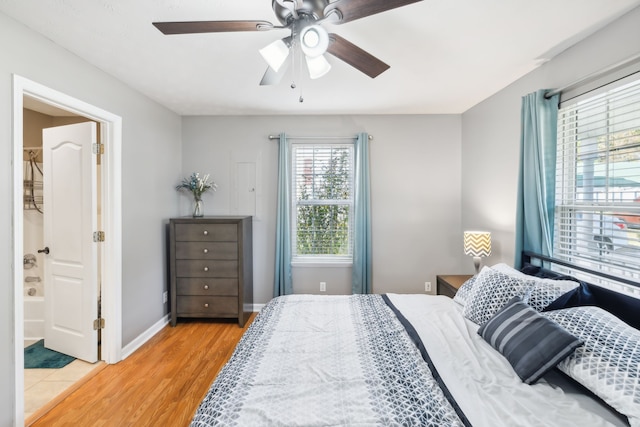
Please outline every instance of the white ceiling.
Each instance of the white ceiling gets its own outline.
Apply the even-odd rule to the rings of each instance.
[[[297,114],[436,114],[461,113],[532,70],[552,57],[640,4],[640,0],[427,0],[341,25],[327,26],[329,31],[338,34],[389,64],[391,68],[373,80],[335,57],[327,55],[333,69],[319,80],[299,79],[295,91],[290,88],[292,77],[288,75],[279,86],[258,86],[267,65],[257,51],[271,42],[287,35],[286,30],[165,36],[150,24],[156,21],[225,20],[265,20],[279,25],[267,0],[0,0],[0,10],[180,115]]]

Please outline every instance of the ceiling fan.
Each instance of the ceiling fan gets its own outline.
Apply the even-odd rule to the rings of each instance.
[[[265,31],[277,29],[290,29],[290,35],[267,45],[259,51],[269,66],[260,84],[265,85],[277,84],[285,73],[290,63],[287,59],[302,51],[311,78],[318,78],[324,75],[330,70],[331,66],[324,56],[325,51],[352,66],[372,78],[376,77],[391,67],[390,66],[337,34],[327,32],[321,23],[341,24],[418,2],[423,0],[272,0],[272,7],[281,26],[277,26],[267,21],[254,20],[168,22],[154,22],[153,25],[166,35],[220,32]]]

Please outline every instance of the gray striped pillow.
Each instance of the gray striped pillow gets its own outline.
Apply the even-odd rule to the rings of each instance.
[[[519,377],[527,384],[534,384],[538,379],[581,346],[583,342],[568,332],[556,323],[541,315],[524,302],[520,297],[514,297],[488,321],[479,328],[478,334],[507,359]]]

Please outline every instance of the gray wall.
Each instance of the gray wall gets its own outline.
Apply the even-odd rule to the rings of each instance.
[[[563,87],[581,78],[640,53],[640,7],[631,12],[517,81],[466,112],[462,116],[462,228],[480,228],[492,232],[492,254],[485,262],[491,264],[499,262],[513,263],[515,259],[515,221],[517,190],[516,181],[519,169],[520,117],[521,97],[539,89]]]
[[[260,160],[258,183],[258,214],[254,222],[254,293],[256,303],[265,303],[272,297],[275,230],[277,159],[277,142],[268,140],[268,135],[284,132],[294,136],[343,136],[365,131],[374,136],[370,149],[372,202],[373,264],[373,287],[375,292],[403,292],[424,293],[424,281],[431,281],[435,291],[435,274],[457,273],[461,269],[462,254],[460,182],[460,117],[456,115],[429,116],[410,115],[406,116],[282,116],[184,117],[183,122],[183,158],[182,169],[186,175],[193,171],[211,174],[219,185],[218,192],[208,194],[205,200],[205,214],[233,214],[230,159],[242,155]],[[317,268],[304,267],[293,270],[294,292],[319,293],[319,281],[327,281],[327,293],[350,293],[350,269],[325,267]],[[188,198],[184,199],[183,213],[188,213]]]
[[[167,306],[162,304],[162,292],[166,287],[165,241],[163,223],[177,212],[178,196],[173,188],[180,176],[180,143],[181,121],[179,116],[135,92],[123,84],[18,23],[0,13],[0,201],[0,259],[2,263],[0,270],[0,377],[0,427],[13,425],[15,383],[14,336],[14,315],[12,199],[13,189],[12,160],[12,74],[17,74],[99,107],[123,118],[122,187],[123,227],[123,334],[124,346],[167,314]]]

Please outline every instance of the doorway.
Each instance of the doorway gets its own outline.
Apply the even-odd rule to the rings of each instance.
[[[14,74],[13,87],[13,183],[14,193],[13,202],[14,286],[15,370],[15,415],[16,425],[22,425],[24,421],[24,352],[23,348],[24,336],[24,296],[23,246],[24,224],[22,214],[24,203],[23,154],[24,137],[23,132],[23,116],[24,100],[35,100],[40,105],[67,111],[75,115],[82,116],[99,124],[101,140],[104,144],[105,150],[101,156],[100,189],[100,204],[106,208],[102,210],[102,230],[106,237],[100,245],[99,280],[102,284],[101,301],[102,309],[101,318],[106,319],[101,334],[101,360],[107,363],[115,363],[121,360],[121,193],[120,189],[121,175],[121,118],[84,102]]]
[[[94,229],[101,229],[98,178],[100,174],[100,157],[92,152],[92,143],[99,142],[98,124],[88,119],[47,105],[25,95],[23,102],[24,238],[24,345],[25,349],[24,392],[25,421],[27,425],[56,404],[76,387],[79,381],[87,379],[90,372],[96,372],[102,365],[99,361],[99,330],[94,330],[91,321],[99,316],[99,245],[92,242],[91,235]],[[79,277],[78,270],[86,272]]]

